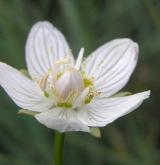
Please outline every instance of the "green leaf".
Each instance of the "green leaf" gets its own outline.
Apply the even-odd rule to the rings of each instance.
[[[99,128],[92,128],[94,127],[90,128],[90,134],[96,137],[97,138],[101,138],[101,133]]]

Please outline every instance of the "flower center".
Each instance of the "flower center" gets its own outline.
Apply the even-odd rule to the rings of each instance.
[[[99,94],[95,89],[93,84],[93,80],[92,78],[88,78],[85,73],[80,71],[81,63],[83,56],[84,49],[82,48],[80,51],[78,58],[76,62],[75,66],[74,66],[68,62],[70,61],[66,58],[60,60],[56,62],[50,70],[48,74],[41,79],[39,83],[41,89],[43,90],[46,97],[52,97],[55,102],[55,105],[59,107],[66,108],[76,108],[81,106],[85,104],[89,104],[92,100],[93,98]]]

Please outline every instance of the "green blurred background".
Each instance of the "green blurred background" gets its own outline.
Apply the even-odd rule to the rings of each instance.
[[[85,47],[85,54],[86,56],[100,45],[112,39],[123,37],[129,37],[139,43],[140,47],[140,55],[138,65],[130,81],[124,90],[128,90],[134,93],[150,89],[152,92],[151,98],[145,101],[143,105],[134,112],[101,129],[102,133],[102,139],[97,139],[85,133],[67,133],[65,140],[64,153],[64,165],[160,165],[160,113],[159,109],[160,105],[160,0],[0,0],[0,60],[9,64],[19,69],[25,68],[25,57],[24,49],[27,35],[32,25],[36,22],[42,20],[49,20],[64,33],[76,57],[80,47]],[[18,108],[5,93],[1,88],[0,93],[0,165],[51,165],[53,160],[53,147],[54,131],[50,130],[39,124],[36,120],[29,116],[17,115]]]

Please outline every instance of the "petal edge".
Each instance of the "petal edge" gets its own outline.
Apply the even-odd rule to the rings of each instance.
[[[111,98],[101,99],[103,98],[98,99],[98,98],[91,102],[86,108],[87,109],[83,109],[79,115],[79,120],[83,123],[89,126],[97,127],[101,127],[105,126],[110,123],[123,116],[131,112],[140,106],[145,99],[149,98],[150,94],[150,91],[147,91],[139,93],[132,95],[123,97]]]

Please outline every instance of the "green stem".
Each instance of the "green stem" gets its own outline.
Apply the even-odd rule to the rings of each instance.
[[[56,132],[54,138],[54,165],[62,165],[63,152],[63,148],[64,136],[66,134],[62,133]]]

